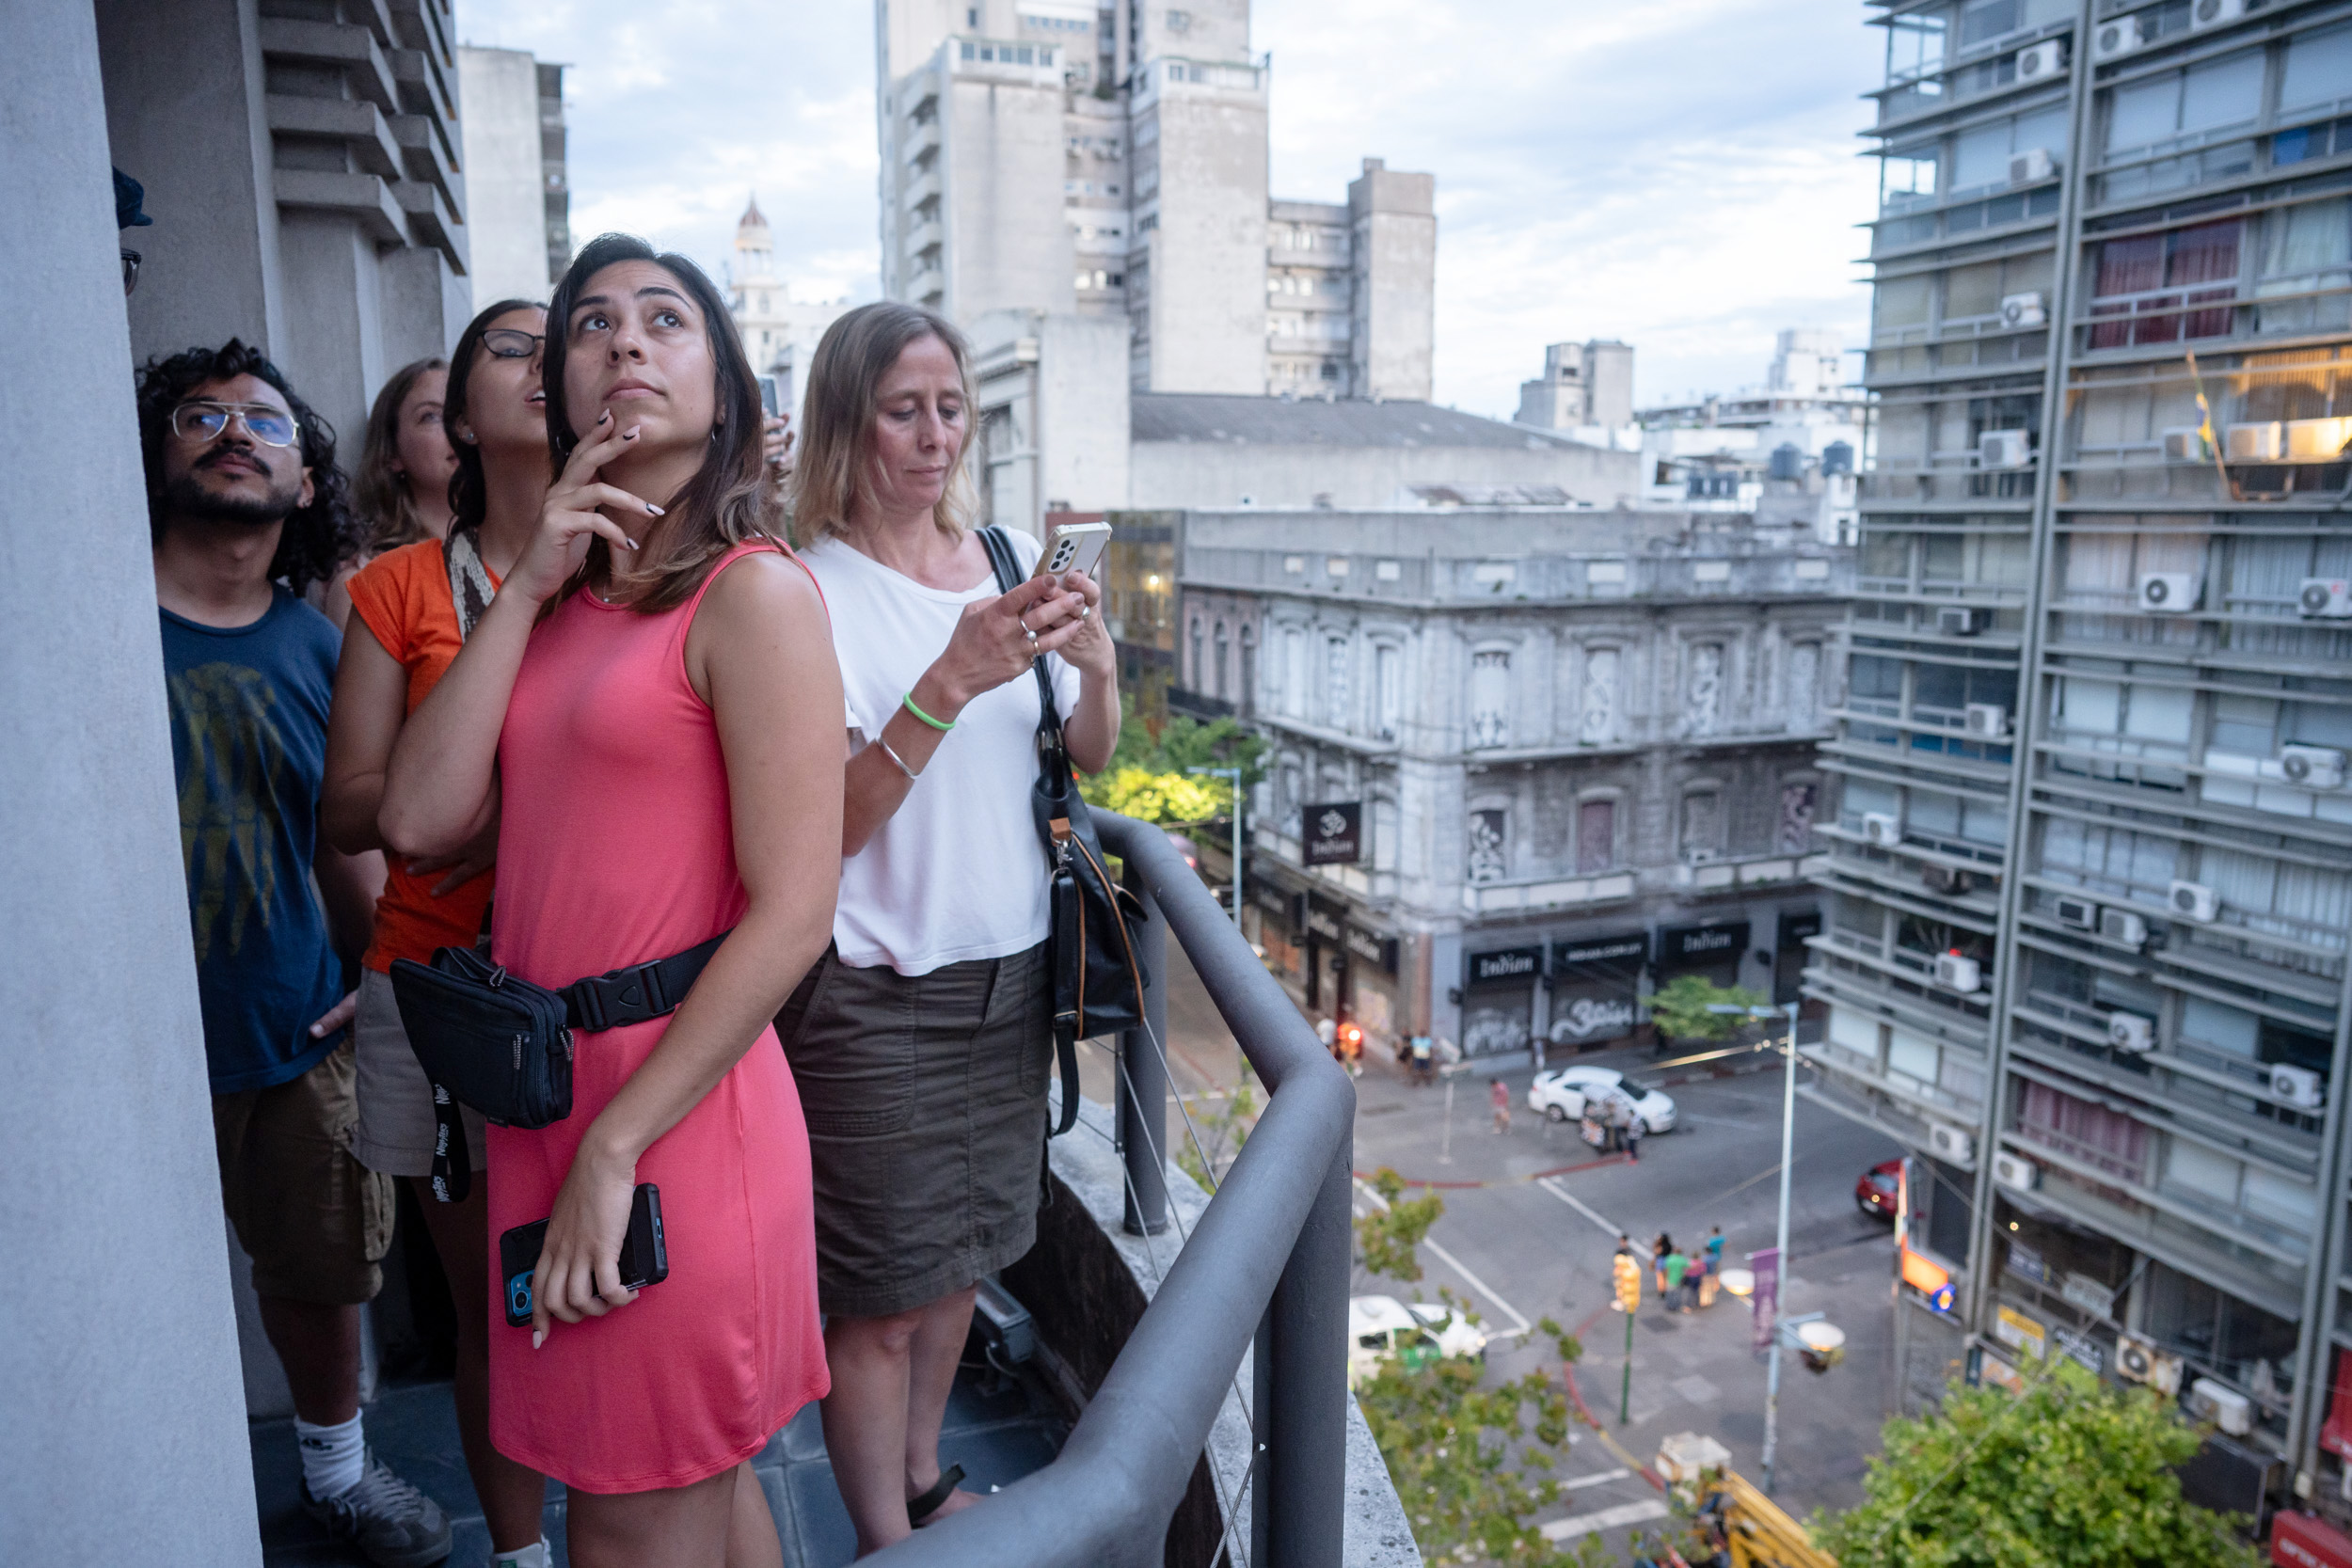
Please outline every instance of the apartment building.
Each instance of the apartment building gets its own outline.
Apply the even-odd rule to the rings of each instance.
[[[461,140],[469,198],[468,219],[472,303],[476,311],[506,298],[545,299],[569,264],[572,252],[569,226],[566,133],[562,96],[563,64],[539,61],[526,51],[461,46],[457,52],[462,107]]]
[[[1267,186],[1268,61],[1249,50],[1248,0],[1196,0],[1186,8],[1073,0],[879,0],[876,7],[882,279],[885,295],[935,306],[967,325],[1000,310],[1117,318],[1128,327],[1130,381],[1136,390],[1259,394],[1270,391],[1427,399],[1434,336],[1435,181],[1367,159],[1344,203],[1270,201]]]
[[[1831,1007],[1816,1096],[1921,1152],[1927,1249],[1957,1274],[1956,1319],[1979,1376],[2012,1384],[2042,1356],[2058,1354],[2176,1393],[2223,1433],[2207,1453],[2238,1491],[2296,1496],[2340,1515],[2352,1404],[2333,1395],[2352,1330],[2343,1108],[2352,826],[2344,759],[2352,743],[2352,520],[2344,512],[2352,383],[2352,7],[2272,1],[1875,0],[1888,59],[1872,131],[1883,168],[1867,385],[1876,396],[1876,468],[1864,476],[1848,691],[1820,761],[1836,798],[1823,816],[1827,918],[1804,986]]]
[[[1175,668],[1170,702],[1201,712],[1239,712],[1270,739],[1269,778],[1256,792],[1247,929],[1308,1007],[1357,1020],[1379,1047],[1413,1032],[1442,1034],[1480,1057],[1574,1053],[1630,1035],[1653,986],[1689,972],[1795,998],[1806,938],[1820,929],[1810,831],[1821,778],[1814,752],[1837,692],[1830,636],[1849,587],[1852,552],[1739,518],[1623,510],[1468,506],[1406,510],[1193,511],[1112,519],[1156,552],[1139,566],[1176,578],[1173,610],[1134,595],[1111,605],[1123,640],[1149,631]]]

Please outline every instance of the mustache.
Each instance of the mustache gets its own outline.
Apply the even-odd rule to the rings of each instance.
[[[190,465],[193,469],[210,468],[233,458],[252,465],[266,473],[269,467],[254,448],[242,444],[221,443]]]

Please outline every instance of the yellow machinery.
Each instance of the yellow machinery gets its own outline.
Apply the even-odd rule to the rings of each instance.
[[[1813,1546],[1806,1529],[1728,1465],[1729,1452],[1712,1439],[1690,1433],[1665,1438],[1654,1464],[1682,1502],[1695,1510],[1694,1525],[1709,1544],[1727,1554],[1731,1568],[1838,1568],[1836,1559]]]

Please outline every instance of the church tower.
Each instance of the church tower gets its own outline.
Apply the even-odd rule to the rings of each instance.
[[[729,289],[729,309],[755,373],[777,377],[782,403],[789,412],[795,400],[795,367],[806,363],[825,327],[849,307],[846,298],[809,303],[794,301],[785,282],[776,275],[771,230],[754,196],[739,222]]]

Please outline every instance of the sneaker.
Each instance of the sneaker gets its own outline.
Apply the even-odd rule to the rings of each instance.
[[[453,1548],[453,1530],[441,1508],[388,1467],[370,1449],[361,1481],[348,1492],[323,1500],[312,1497],[306,1484],[300,1490],[305,1512],[337,1541],[349,1543],[379,1568],[425,1568],[449,1557]]]

